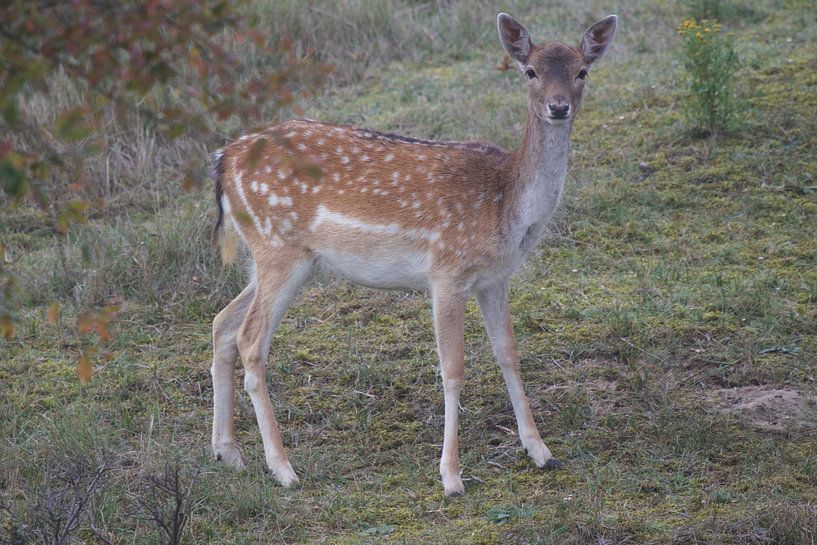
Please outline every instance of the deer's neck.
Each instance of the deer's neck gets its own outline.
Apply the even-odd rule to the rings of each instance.
[[[511,176],[512,185],[507,203],[512,232],[522,232],[524,237],[536,239],[525,242],[532,245],[540,237],[558,205],[563,190],[567,166],[570,136],[572,123],[568,122],[562,125],[552,125],[536,116],[530,108],[523,142],[514,155],[514,166]]]

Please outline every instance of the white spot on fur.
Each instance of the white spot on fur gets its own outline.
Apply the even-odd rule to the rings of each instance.
[[[376,224],[365,222],[351,216],[332,211],[323,205],[319,205],[315,217],[310,225],[309,229],[312,233],[323,223],[327,222],[370,233],[385,235],[396,235],[403,236],[414,239],[422,239],[430,241],[434,241],[438,240],[440,236],[440,232],[423,229],[405,229],[396,223],[384,224]]]
[[[268,184],[264,183],[262,183],[259,185],[259,189],[262,195],[266,195],[268,193],[269,189],[269,188]]]
[[[243,205],[245,210],[252,220],[257,232],[262,235],[266,235],[270,234],[264,230],[259,219],[254,212],[249,203],[244,192],[241,173],[237,168],[236,161],[234,161],[233,168],[236,172],[234,179],[235,186],[240,199]]]
[[[253,192],[258,192],[258,188],[259,189],[257,181],[253,180],[251,183],[251,188]]]
[[[341,163],[345,165],[348,165],[350,162],[350,160],[348,156],[342,156],[341,159]]]
[[[307,146],[303,143],[299,143],[297,147],[298,147],[298,149],[302,151],[305,150],[306,150]]]
[[[277,205],[286,206],[291,206],[293,201],[291,197],[278,197],[275,193],[271,193],[268,198],[268,202],[270,206],[279,206]]]
[[[386,162],[390,162],[394,159],[394,155],[390,153],[384,157],[384,161]]]

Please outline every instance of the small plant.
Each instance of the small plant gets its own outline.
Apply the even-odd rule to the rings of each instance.
[[[685,107],[685,115],[689,124],[704,135],[727,130],[733,126],[737,116],[737,104],[735,96],[733,76],[739,68],[739,61],[735,52],[732,36],[721,33],[721,26],[716,21],[687,19],[679,26],[678,31],[682,41],[682,54],[685,67],[690,77],[689,94]]]
[[[142,509],[147,515],[148,520],[152,520],[156,526],[158,540],[161,545],[180,545],[185,528],[190,521],[190,517],[193,506],[193,491],[201,471],[201,465],[190,471],[184,469],[179,461],[166,463],[162,471],[147,476],[144,483],[144,490],[139,502]]]

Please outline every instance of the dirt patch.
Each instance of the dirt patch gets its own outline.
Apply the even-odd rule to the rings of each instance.
[[[601,378],[581,382],[570,381],[548,386],[540,390],[542,396],[556,402],[560,401],[563,397],[580,393],[585,394],[587,403],[592,409],[595,414],[609,414],[621,405],[620,401],[625,395],[618,390],[618,382]]]
[[[817,427],[817,397],[807,394],[795,389],[775,388],[768,386],[745,386],[747,387],[716,389],[706,393],[706,398],[715,412],[735,416],[759,428],[779,432],[800,432],[815,431]]]

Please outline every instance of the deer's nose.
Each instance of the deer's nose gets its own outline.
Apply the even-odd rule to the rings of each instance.
[[[570,105],[567,101],[560,97],[556,97],[551,101],[548,102],[548,107],[550,114],[552,118],[562,119],[567,117],[569,113],[570,109]]]

